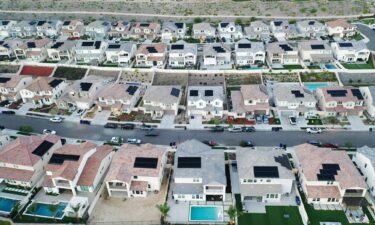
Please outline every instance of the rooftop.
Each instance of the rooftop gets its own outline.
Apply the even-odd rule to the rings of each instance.
[[[149,86],[146,90],[144,95],[143,97],[143,101],[159,102],[165,104],[179,104],[179,99],[181,95],[181,86]]]
[[[374,169],[375,167],[375,149],[373,148],[371,148],[367,146],[364,146],[360,148],[357,148],[357,153],[361,153],[362,154],[370,160],[373,166]]]
[[[358,88],[351,87],[331,86],[330,87],[326,87],[318,88],[317,91],[322,93],[326,102],[331,101],[340,101],[345,102],[350,101],[354,101],[354,102],[363,100],[363,96]]]

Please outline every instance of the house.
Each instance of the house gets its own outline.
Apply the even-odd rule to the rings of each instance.
[[[333,52],[334,56],[337,60],[341,62],[350,63],[363,62],[363,63],[367,62],[370,57],[370,51],[367,47],[365,43],[361,41],[342,41],[340,42],[335,42],[331,43],[331,45]]]
[[[9,75],[1,75],[0,78],[0,101],[4,101],[8,100],[9,102],[13,102],[17,101],[21,98],[19,92],[20,90],[24,88],[32,82],[32,77],[27,76]]]
[[[71,38],[75,39],[79,38],[84,35],[85,31],[84,23],[80,20],[65,20],[64,22],[63,20],[62,26],[60,31],[60,35],[63,37]]]
[[[11,20],[0,20],[0,39],[3,39],[7,37],[11,36],[11,29],[16,23],[17,25],[17,21]]]
[[[56,102],[57,107],[61,109],[68,109],[74,106],[79,109],[89,109],[95,102],[98,92],[103,88],[105,84],[104,80],[94,76],[89,76],[89,77],[74,81],[74,83],[66,88],[60,98]]]
[[[107,21],[97,20],[85,26],[85,35],[86,35],[95,40],[98,39],[104,39],[107,35],[111,28],[111,22]]]
[[[317,102],[312,92],[304,87],[298,84],[288,83],[285,84],[275,84],[272,88],[272,99],[277,108],[279,116],[296,116],[294,117],[302,116],[306,118],[314,116],[318,113],[316,108]]]
[[[327,205],[340,205],[346,207],[358,207],[367,200],[364,199],[367,190],[367,186],[359,172],[352,162],[346,151],[333,150],[329,148],[321,148],[308,144],[301,144],[294,147],[292,154],[295,161],[294,164],[298,170],[298,178],[300,182],[308,204]]]
[[[111,161],[114,153],[112,147],[108,145],[98,146],[94,143],[90,142],[86,142],[78,144],[66,144],[61,147],[56,149],[45,167],[46,173],[42,185],[45,192],[49,194],[59,194],[64,190],[72,193],[72,195],[76,196],[77,192],[94,192],[100,186],[106,172],[109,167]]]
[[[137,50],[136,53],[136,59],[135,66],[138,67],[152,67],[163,68],[166,61],[167,55],[167,48],[166,44],[162,43],[158,43],[154,44],[141,44]]]
[[[31,188],[35,187],[44,175],[44,166],[47,164],[53,153],[56,149],[62,146],[60,138],[55,135],[47,134],[40,136],[21,136],[0,148],[0,181],[7,184]]]
[[[242,27],[239,25],[235,25],[235,23],[233,22],[222,22],[218,24],[218,34],[220,38],[223,38],[228,39],[234,41],[232,40],[243,38],[243,36]]]
[[[164,114],[175,115],[175,117],[178,113],[179,104],[181,99],[182,93],[181,86],[149,86],[146,90],[142,100],[143,102],[143,109],[144,113],[150,113],[153,118],[162,118]]]
[[[265,54],[266,56],[264,44],[261,42],[251,42],[246,39],[242,39],[235,44],[235,55],[236,65],[240,67],[245,67],[257,65],[264,65],[265,61]]]
[[[229,44],[215,43],[211,43],[213,44],[205,44],[203,50],[203,65],[206,66],[228,66],[231,68],[232,63],[231,56],[231,48]]]
[[[108,36],[115,38],[119,38],[126,39],[130,37],[131,33],[132,23],[127,21],[116,21],[111,24],[111,28],[108,34],[110,35]]]
[[[171,41],[174,39],[180,39],[185,38],[187,32],[187,28],[185,23],[179,22],[164,22],[162,26],[161,37],[162,41],[166,41],[167,42]]]
[[[357,149],[356,153],[354,154],[352,159],[355,164],[360,171],[366,182],[368,187],[369,193],[372,197],[375,197],[375,189],[374,191],[375,183],[375,149],[367,146],[363,146],[363,147]]]
[[[369,86],[365,87],[359,87],[361,93],[363,97],[364,105],[367,115],[368,116],[373,119],[375,119],[375,86]]]
[[[349,87],[333,86],[328,87],[316,88],[316,94],[318,101],[318,106],[325,114],[325,116],[338,116],[357,115],[361,116],[363,114],[364,106],[364,98],[359,88]]]
[[[47,55],[48,56],[47,60],[50,61],[58,62],[63,60],[66,61],[70,61],[74,59],[75,47],[75,41],[67,40],[63,40],[59,41],[53,41],[49,43],[46,47]]]
[[[105,51],[107,47],[107,43],[103,41],[79,41],[76,43],[75,52],[75,61],[78,63],[83,63],[85,64],[94,62],[99,63],[105,60]]]
[[[204,40],[208,38],[215,38],[216,36],[216,28],[214,27],[209,23],[203,22],[204,23],[199,23],[193,24],[193,29],[192,33],[194,38]]]
[[[22,21],[21,21],[11,27],[10,30],[11,37],[15,37],[26,38],[36,35],[36,27],[37,21],[33,20],[24,20]]]
[[[277,39],[284,40],[290,37],[291,29],[291,25],[290,25],[288,20],[274,20],[270,22],[270,29],[272,33]]]
[[[232,108],[228,114],[229,116],[233,116],[235,118],[241,118],[254,119],[256,115],[269,115],[269,111],[270,107],[269,102],[269,98],[266,87],[263,85],[241,85],[240,90],[238,91],[231,91],[230,94]]]
[[[340,37],[340,38],[353,36],[354,35],[356,34],[357,27],[354,25],[353,25],[342,19],[336,19],[338,20],[329,21],[325,23],[327,30],[328,35],[333,36]]]
[[[236,150],[237,167],[239,183],[239,189],[241,196],[241,201],[246,205],[247,202],[255,203],[256,202],[269,203],[282,202],[283,198],[288,197],[291,193],[295,177],[292,171],[292,167],[289,161],[289,158],[284,150],[267,147],[256,147],[256,149],[241,148]]]
[[[117,83],[112,85],[108,85],[101,90],[100,91],[97,96],[97,100],[96,104],[98,107],[99,111],[106,110],[110,110],[114,115],[119,115],[123,113],[130,113],[135,109],[138,102],[140,98],[141,87],[136,85],[127,84],[121,83]]]
[[[312,64],[320,64],[329,63],[334,61],[332,49],[328,43],[324,41],[315,40],[312,40],[308,41],[304,41],[298,42],[298,47],[300,56],[302,61]]]
[[[173,172],[172,183],[170,188],[172,192],[172,198],[177,201],[198,201],[202,202],[211,201],[225,201],[226,185],[225,163],[224,158],[224,152],[213,150],[208,146],[199,141],[193,139],[184,142],[178,145],[175,155],[175,160]]]
[[[36,32],[37,36],[41,37],[56,38],[59,36],[62,25],[62,21],[58,20],[41,20],[36,23]]]
[[[326,28],[324,24],[318,21],[314,20],[304,20],[300,21],[297,21],[296,24],[297,29],[301,36],[308,38],[313,38],[313,39],[321,37],[326,35]]]
[[[0,42],[0,61],[11,61],[15,59],[16,59],[15,51],[13,51],[23,44],[23,41],[20,39],[15,38],[17,39],[9,39],[1,41]]]
[[[108,172],[105,179],[106,188],[110,197],[132,198],[133,197],[146,197],[151,192],[156,192],[160,191],[162,185],[164,173],[164,169],[167,162],[167,149],[164,147],[151,144],[133,145],[127,144],[121,146],[114,156]]]
[[[195,44],[189,44],[181,40],[182,41],[178,41],[175,43],[170,45],[168,65],[173,68],[184,68],[188,67],[190,68],[194,67],[197,63],[197,45]]]
[[[225,99],[224,90],[222,86],[189,86],[188,90],[187,103],[187,110],[188,116],[201,116],[203,120],[209,120],[216,117],[222,118],[224,113],[224,105]]]
[[[105,50],[106,62],[121,65],[130,65],[131,61],[131,60],[134,56],[137,48],[136,44],[133,42],[128,42],[126,43],[109,43],[107,49]]]
[[[132,37],[138,39],[147,39],[152,40],[156,38],[159,34],[160,30],[160,24],[156,23],[140,22],[135,22],[131,30],[132,32]]]
[[[250,26],[245,27],[244,30],[244,37],[251,39],[266,40],[268,40],[270,36],[270,29],[269,25],[268,25],[262,21],[258,20],[259,21],[254,21],[250,23]]]
[[[27,60],[36,62],[40,62],[46,59],[47,55],[46,46],[51,42],[50,39],[45,38],[43,39],[28,40],[23,43],[23,44],[19,45],[14,49],[15,55],[18,60]]]
[[[19,92],[24,103],[29,102],[33,103],[33,107],[41,107],[44,105],[51,105],[62,95],[63,89],[67,86],[64,80],[51,77],[39,77],[34,80],[28,85]]]
[[[285,65],[299,65],[300,63],[298,48],[295,43],[285,42],[275,42],[271,43],[266,44],[266,55],[268,62],[268,64],[270,64],[274,66]]]

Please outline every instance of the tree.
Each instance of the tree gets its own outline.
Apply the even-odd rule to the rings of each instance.
[[[202,19],[198,17],[197,17],[195,18],[194,19],[194,23],[201,23],[202,21]]]
[[[230,221],[229,223],[231,224],[235,224],[235,222],[236,218],[242,216],[243,214],[242,212],[238,210],[235,206],[230,206],[226,212],[228,214]]]
[[[242,20],[239,18],[238,17],[235,21],[235,25],[242,25]]]
[[[165,203],[158,205],[155,206],[159,209],[161,216],[161,224],[164,224],[165,222],[165,220],[169,215],[170,208],[166,202]]]
[[[53,216],[54,221],[55,219],[55,217],[58,209],[58,205],[56,204],[49,204],[48,207],[49,212],[50,211]]]
[[[11,213],[12,217],[17,217],[19,214],[19,218],[22,219],[22,214],[20,213],[21,209],[21,204],[18,202],[13,206],[12,211]]]
[[[75,212],[74,213],[75,216],[78,224],[79,221],[79,213],[78,213],[81,206],[81,205],[79,202],[78,204],[74,206],[72,205],[70,205],[71,209]]]
[[[24,133],[32,133],[33,132],[33,128],[29,125],[23,125],[19,127],[19,130]]]

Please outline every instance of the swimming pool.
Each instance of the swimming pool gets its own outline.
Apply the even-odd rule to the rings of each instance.
[[[20,202],[17,200],[5,198],[0,197],[0,212],[2,212],[8,214],[12,211],[12,209],[16,203]]]
[[[333,65],[331,64],[327,64],[324,66],[328,69],[335,69],[337,68]]]
[[[223,221],[223,207],[221,206],[190,206],[190,221]]]
[[[40,217],[54,218],[61,219],[64,217],[64,211],[68,204],[64,202],[59,202],[54,216],[54,212],[50,210],[49,205],[51,205],[52,204],[38,203],[34,203],[36,204],[36,208],[35,212],[30,212],[30,205],[27,209],[25,213],[26,215],[30,215]]]
[[[304,83],[303,85],[308,89],[311,91],[314,91],[318,88],[330,86],[326,83]]]

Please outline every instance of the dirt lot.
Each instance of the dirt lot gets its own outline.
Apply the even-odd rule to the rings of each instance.
[[[262,74],[263,80],[264,82],[269,81],[287,82],[299,82],[299,77],[298,73],[282,73],[278,74],[274,73],[272,74]]]
[[[188,83],[188,74],[186,73],[155,73],[154,79],[153,81],[153,85],[177,85],[186,86]]]
[[[260,74],[226,74],[225,80],[226,78],[226,84],[229,86],[239,85],[246,84],[260,84],[262,83],[261,76]]]
[[[145,83],[149,84],[152,82],[153,78],[153,72],[141,72],[137,70],[133,71],[135,72],[128,72],[126,71],[122,72],[121,76],[121,80],[128,82],[134,82]]]

